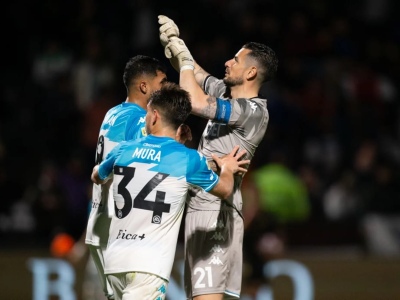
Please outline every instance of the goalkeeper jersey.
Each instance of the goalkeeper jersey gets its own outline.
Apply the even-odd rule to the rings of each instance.
[[[158,137],[150,135],[141,139],[123,142],[113,149],[104,161],[99,165],[99,178],[104,179],[113,172],[114,215],[111,224],[109,241],[105,255],[105,274],[109,274],[125,272],[142,272],[155,274],[169,281],[175,255],[176,246],[188,188],[193,185],[206,191],[210,190],[215,186],[219,179],[218,175],[209,169],[206,158],[197,151],[189,148],[168,137]]]
[[[115,146],[122,141],[140,138],[145,135],[145,120],[146,110],[136,104],[127,102],[123,102],[109,110],[105,116],[100,129],[95,159],[95,163],[99,164]],[[109,204],[113,203],[112,191],[109,189],[111,181],[106,185],[101,185],[93,184],[92,195],[92,205],[86,231],[85,243],[97,246],[106,246],[108,239],[109,226],[111,221],[111,216],[109,210]]]
[[[267,128],[269,117],[267,106],[267,100],[258,97],[252,98],[248,98],[228,99],[223,96],[226,92],[226,87],[222,80],[209,76],[205,81],[203,89],[208,94],[217,98],[217,111],[214,120],[209,120],[203,133],[200,140],[198,151],[211,160],[211,153],[221,156],[225,155],[231,152],[235,145],[240,145],[240,150],[246,150],[247,154],[245,159],[252,159],[256,149],[264,137]],[[221,210],[221,199],[203,191],[199,190],[193,198],[189,199],[188,204],[188,212],[194,210]],[[240,189],[242,181],[242,176],[235,176],[234,192],[227,201],[231,205],[241,214],[242,206],[242,198]]]

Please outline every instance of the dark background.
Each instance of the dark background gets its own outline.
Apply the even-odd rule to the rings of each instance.
[[[278,250],[265,250],[259,259],[266,261],[300,251],[345,249],[362,257],[382,257],[397,260],[397,254],[369,242],[371,232],[365,229],[370,216],[381,216],[398,235],[394,242],[399,246],[400,232],[398,219],[400,214],[399,179],[400,148],[399,139],[400,25],[399,2],[391,0],[319,1],[202,0],[190,1],[29,1],[17,0],[3,4],[1,93],[0,112],[0,250],[11,251],[22,249],[47,250],[55,235],[65,231],[77,241],[85,229],[91,190],[90,177],[99,127],[106,111],[127,98],[121,76],[126,62],[132,55],[143,54],[157,57],[169,66],[168,78],[178,83],[178,76],[164,56],[158,37],[157,15],[163,14],[172,18],[180,28],[181,34],[197,62],[210,73],[221,79],[225,71],[224,63],[235,55],[242,45],[249,41],[263,42],[275,50],[279,59],[278,76],[260,92],[267,97],[270,116],[269,126],[264,140],[259,147],[244,185],[246,236],[245,252],[255,252],[257,241],[267,232],[283,247]],[[253,172],[275,163],[280,165],[305,188],[305,199],[290,199],[288,204],[306,200],[304,213],[286,218],[256,203],[261,196],[257,186],[253,186]],[[196,148],[205,121],[192,116],[188,121],[195,138],[188,146]],[[258,218],[265,218],[271,221],[257,223]]]

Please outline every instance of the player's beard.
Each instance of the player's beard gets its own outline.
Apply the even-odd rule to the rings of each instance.
[[[242,78],[238,77],[235,78],[229,77],[226,76],[223,80],[224,84],[229,87],[237,86],[238,85],[242,85],[244,81],[243,80]]]

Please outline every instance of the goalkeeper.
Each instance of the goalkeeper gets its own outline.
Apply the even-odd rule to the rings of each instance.
[[[166,56],[180,75],[179,80],[181,87],[189,92],[192,100],[192,114],[205,118],[209,120],[199,142],[198,151],[208,158],[210,165],[215,168],[211,153],[221,156],[227,155],[235,145],[240,145],[240,150],[246,150],[247,159],[251,160],[266,131],[269,118],[266,99],[259,97],[259,91],[263,84],[273,78],[277,70],[278,60],[273,50],[264,44],[253,42],[245,43],[235,56],[225,62],[225,78],[219,79],[214,77],[201,68],[193,58],[183,40],[179,38],[179,30],[174,21],[165,16],[161,15],[157,18],[160,25],[160,40]],[[243,175],[235,175],[234,193],[228,199],[221,199],[201,190],[193,190],[188,200],[187,212],[185,222],[185,292],[189,299],[205,300],[240,299],[242,276],[242,247],[244,228],[243,223],[241,186]]]

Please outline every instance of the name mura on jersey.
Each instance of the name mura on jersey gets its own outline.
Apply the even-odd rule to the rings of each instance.
[[[136,148],[133,153],[132,156],[132,158],[134,158],[146,160],[150,160],[156,162],[160,162],[162,152],[160,151],[162,150],[157,150],[150,148]],[[149,144],[145,144],[146,147]],[[151,145],[154,146],[158,146],[156,145]]]

